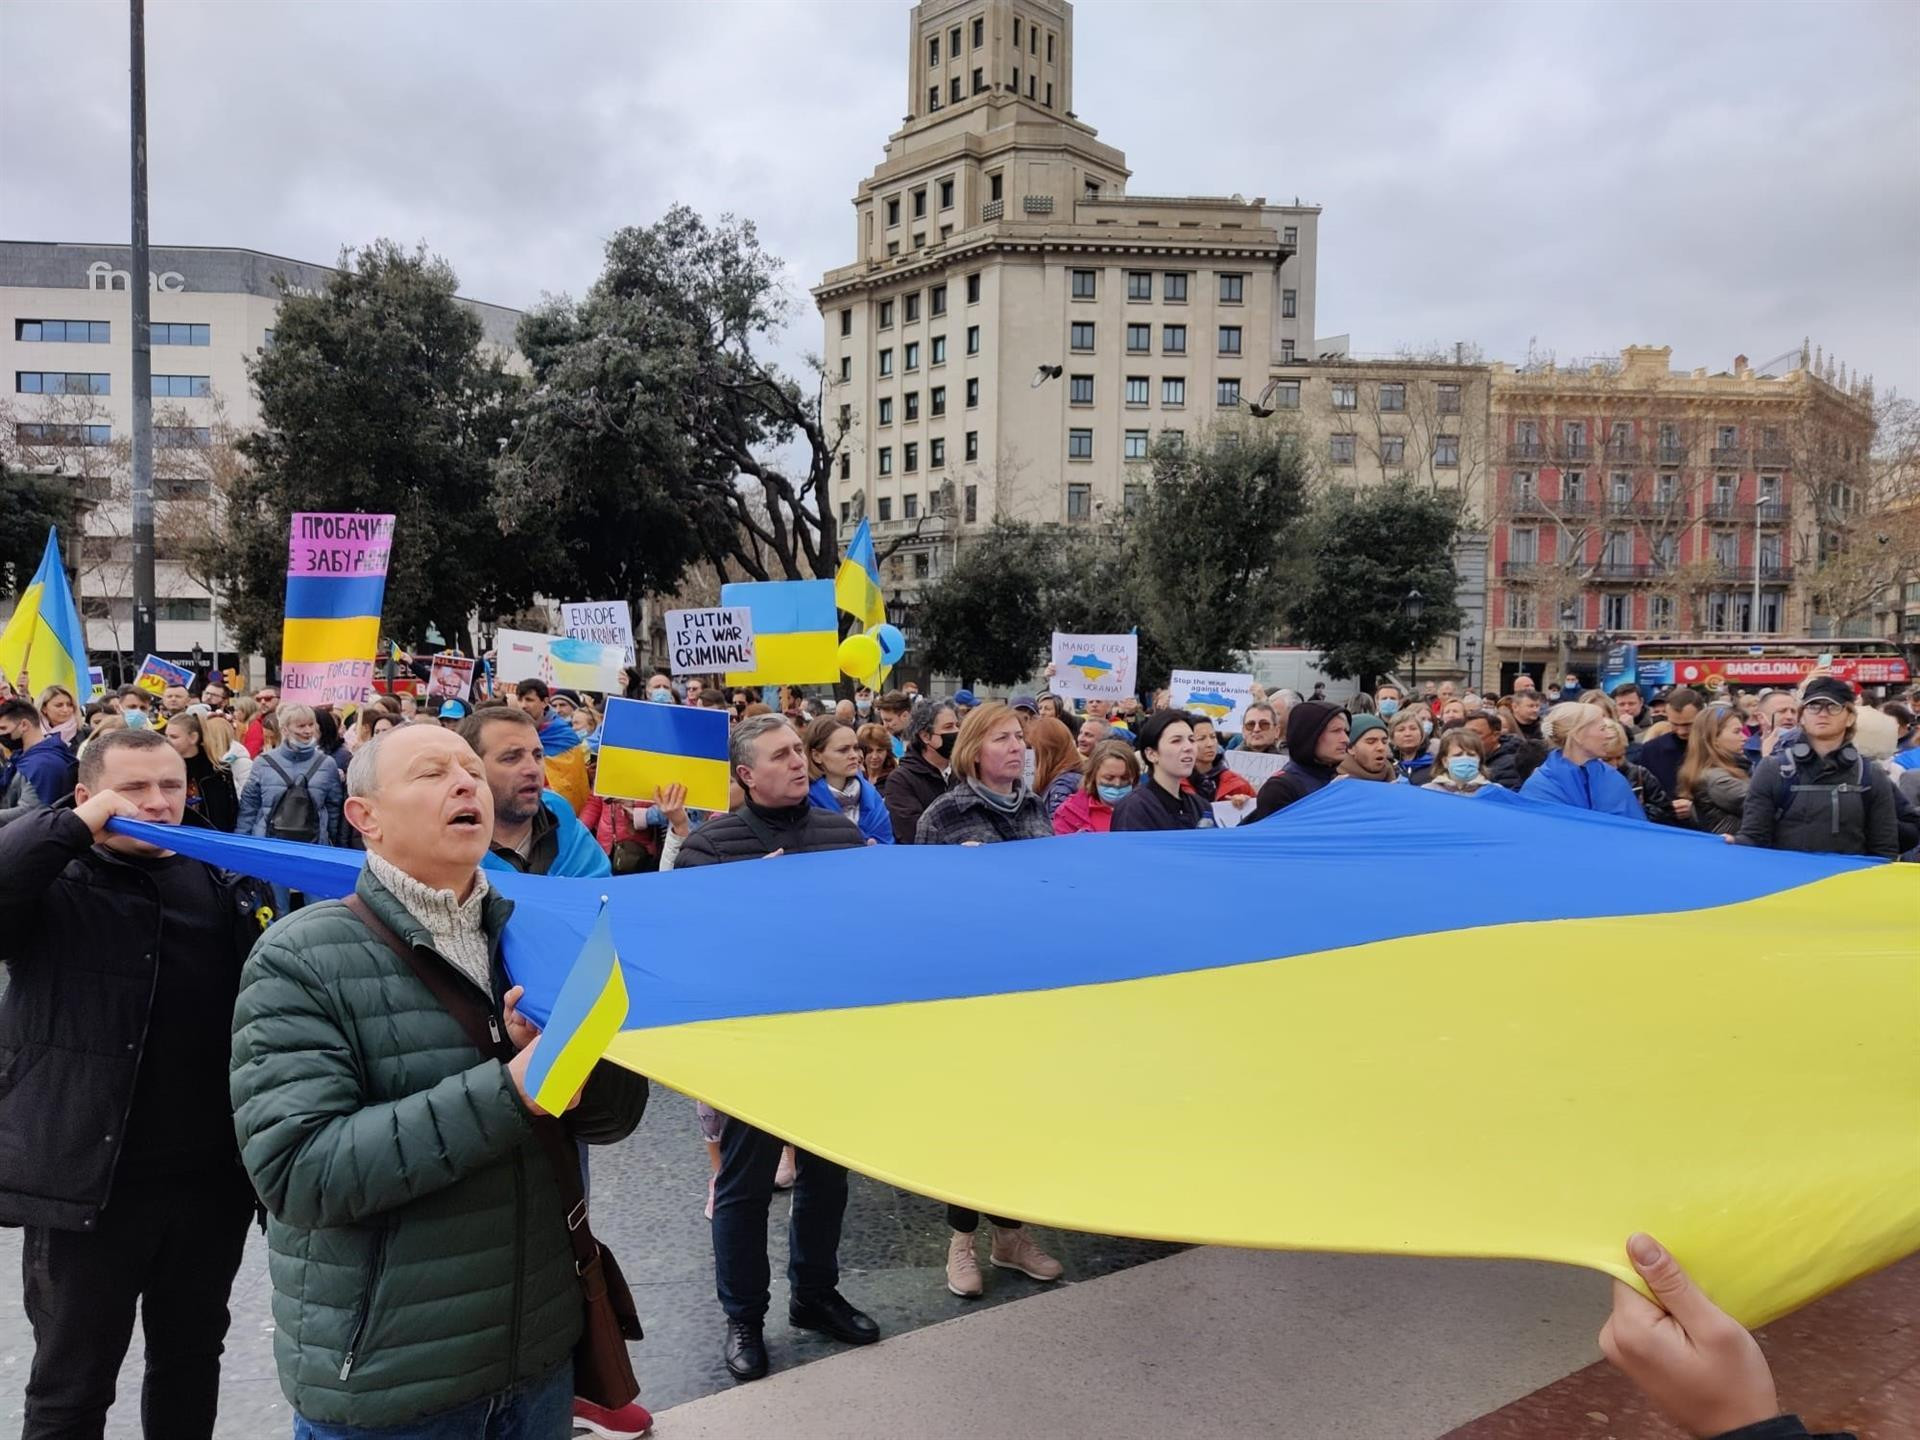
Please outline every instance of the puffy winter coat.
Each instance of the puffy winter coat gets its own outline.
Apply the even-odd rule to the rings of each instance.
[[[257,758],[240,799],[234,833],[265,837],[275,806],[290,786],[280,771],[297,782],[312,767],[307,783],[316,815],[315,844],[332,845],[340,843],[341,816],[345,793],[342,777],[333,760],[321,754],[317,746],[296,757],[282,744]]]
[[[1114,807],[1098,796],[1082,790],[1069,797],[1053,814],[1052,824],[1055,835],[1064,835],[1087,832],[1096,833],[1110,833]]]
[[[760,807],[749,804],[742,809],[714,816],[694,830],[680,848],[673,868],[680,869],[765,857],[777,850],[791,854],[858,848],[866,845],[858,827],[842,814],[819,809],[806,802],[794,807]]]
[[[413,970],[340,902],[324,902],[289,915],[264,935],[244,968],[233,1023],[230,1088],[242,1159],[267,1209],[276,1357],[282,1389],[299,1415],[335,1425],[392,1426],[452,1408],[544,1374],[567,1360],[579,1333],[582,1302],[556,1180],[504,1064],[480,1052]],[[645,1080],[604,1062],[565,1121],[575,1139],[610,1144],[631,1134],[645,1106]],[[366,870],[356,885],[360,898],[427,961],[470,983],[431,947],[429,932]],[[484,926],[494,942],[492,1004],[497,1017],[505,985],[497,939],[513,906],[495,892],[484,903]]]
[[[1737,832],[1742,822],[1746,796],[1749,786],[1748,777],[1717,766],[1706,770],[1694,779],[1691,790],[1694,826],[1701,830],[1723,835]]]
[[[1850,742],[1822,757],[1801,739],[1790,745],[1783,743],[1756,768],[1750,783],[1738,836],[1739,843],[1767,848],[1894,859],[1899,853],[1894,784],[1875,764],[1863,760]]]

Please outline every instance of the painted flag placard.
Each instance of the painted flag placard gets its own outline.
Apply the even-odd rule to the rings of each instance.
[[[426,693],[429,697],[447,699],[465,699],[470,691],[477,662],[473,658],[442,654],[431,658]]]
[[[617,643],[602,643],[570,636],[549,637],[551,683],[557,687],[575,690],[617,694],[621,688],[619,676],[623,661],[623,648]]]
[[[163,693],[168,686],[175,685],[190,687],[194,677],[191,670],[150,653],[145,657],[133,683],[139,688],[157,696]]]
[[[1217,731],[1224,734],[1240,733],[1245,708],[1252,703],[1253,676],[1249,674],[1184,670],[1176,669],[1170,674],[1171,706],[1212,720]]]
[[[1133,634],[1105,635],[1081,635],[1053,633],[1051,656],[1055,671],[1051,684],[1053,692],[1067,698],[1117,700],[1136,693],[1138,638]]]
[[[563,982],[527,1071],[525,1085],[539,1107],[556,1116],[564,1112],[627,1019],[629,1000],[604,898],[595,924]]]
[[[622,650],[621,664],[630,666],[636,663],[630,607],[626,600],[608,601],[569,602],[561,605],[562,631],[567,636],[603,645],[618,645]]]
[[[728,686],[747,686],[829,684],[839,679],[837,611],[834,580],[732,583],[721,586],[721,606],[750,610],[753,622],[756,664],[751,670],[729,671],[724,678]]]
[[[385,583],[395,527],[395,516],[347,512],[295,512],[291,518],[280,690],[284,703],[339,704],[358,701],[372,683]]]
[[[496,654],[495,669],[499,686],[512,686],[525,679],[536,679],[552,684],[552,672],[550,642],[552,637],[536,632],[526,632],[502,628],[495,633]]]
[[[669,655],[669,674],[676,675],[753,672],[756,664],[752,613],[743,607],[671,610],[664,614]]]
[[[686,786],[688,807],[719,812],[728,809],[728,716],[725,711],[611,697],[608,701],[601,736],[594,791],[607,799],[650,800],[657,789],[677,783]]]

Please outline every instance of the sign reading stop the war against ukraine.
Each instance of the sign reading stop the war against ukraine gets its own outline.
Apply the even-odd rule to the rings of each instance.
[[[346,512],[297,512],[291,515],[288,574],[280,688],[283,701],[319,705],[361,701],[372,682],[384,590],[395,526],[395,516]]]

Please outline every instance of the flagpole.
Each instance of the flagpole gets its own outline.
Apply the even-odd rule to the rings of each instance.
[[[157,652],[150,339],[150,269],[147,164],[147,135],[144,25],[144,0],[129,0],[130,38],[132,250],[129,279],[132,332],[132,473],[131,477],[134,653],[143,655]]]

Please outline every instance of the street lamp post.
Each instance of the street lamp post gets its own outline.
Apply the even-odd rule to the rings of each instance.
[[[1464,654],[1468,689],[1476,693],[1479,691],[1479,673],[1476,666],[1476,658],[1477,642],[1474,636],[1469,635],[1461,642]]]
[[[1401,608],[1411,627],[1416,629],[1424,610],[1424,597],[1417,588],[1412,588],[1401,601]],[[1410,639],[1410,683],[1414,693],[1409,700],[1418,698],[1418,641],[1417,637]]]

